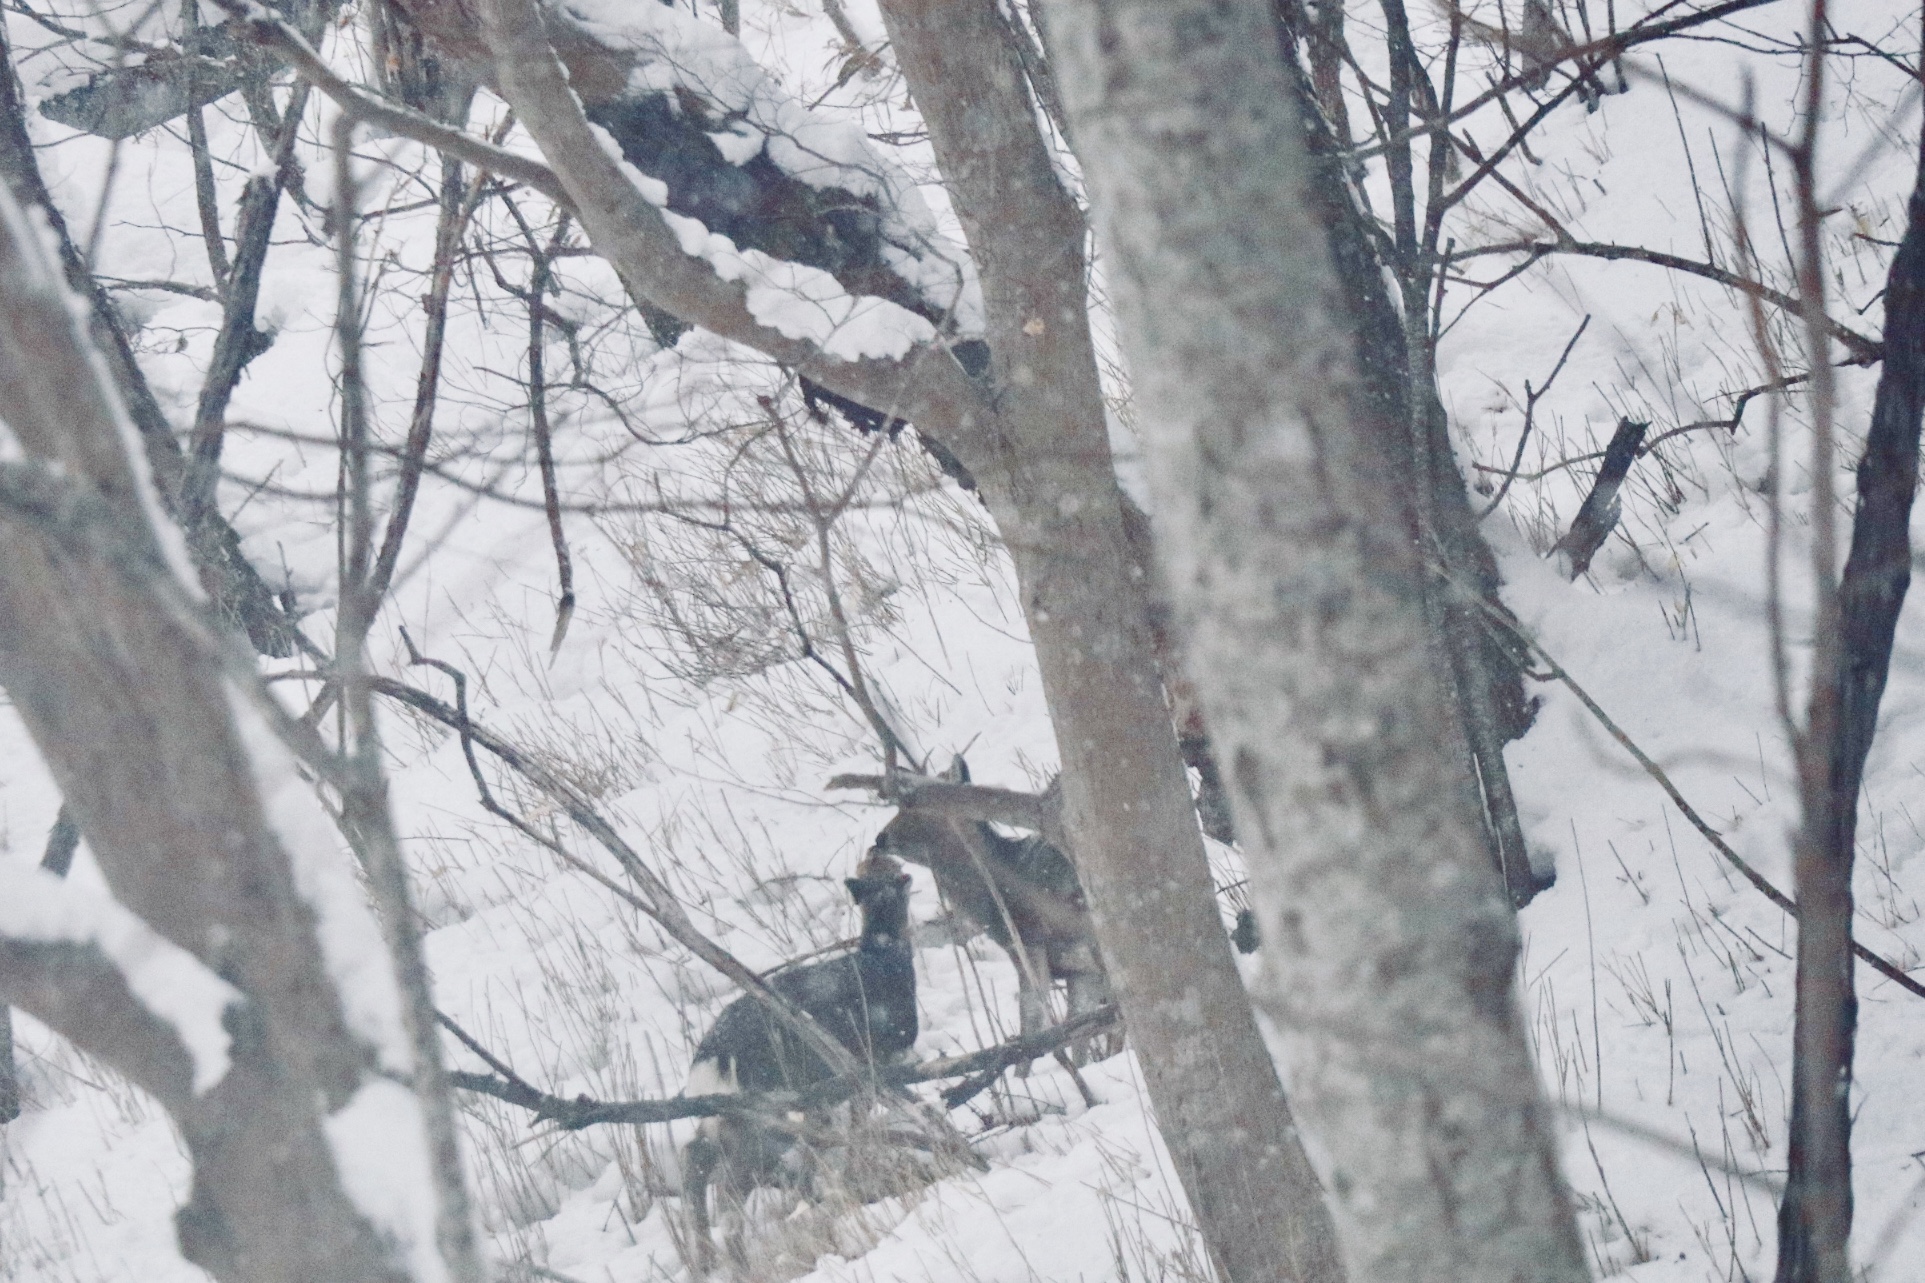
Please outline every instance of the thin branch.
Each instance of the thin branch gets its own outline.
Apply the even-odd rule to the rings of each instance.
[[[1433,564],[1434,572],[1452,581],[1466,598],[1476,604],[1490,625],[1508,635],[1534,652],[1553,678],[1570,690],[1613,739],[1617,741],[1663,790],[1684,817],[1728,864],[1770,901],[1794,919],[1798,916],[1797,904],[1752,867],[1694,809],[1660,766],[1641,750],[1584,689],[1544,649],[1511,618],[1457,581],[1441,565]],[[1925,985],[1855,940],[1852,953],[1882,975],[1919,997],[1925,997]]]
[[[1449,263],[1498,254],[1525,253],[1538,257],[1553,254],[1567,254],[1610,261],[1629,260],[1703,277],[1796,315],[1804,312],[1801,300],[1758,281],[1708,263],[1642,247],[1593,242],[1521,240],[1457,251],[1447,259]],[[1822,322],[1828,334],[1851,351],[1854,364],[1869,364],[1881,358],[1884,344],[1827,317]]]
[[[423,301],[426,318],[423,336],[423,352],[408,435],[400,454],[400,469],[382,543],[370,577],[368,592],[378,600],[385,598],[395,574],[425,464],[437,404],[454,262],[464,229],[478,205],[486,174],[477,170],[472,182],[464,184],[460,160],[445,155],[430,288]]]
[[[1535,411],[1539,402],[1550,390],[1589,323],[1591,315],[1587,313],[1567,343],[1553,369],[1540,388],[1532,389],[1529,380],[1525,381],[1526,401],[1524,422],[1509,472],[1505,474],[1503,483],[1487,507],[1476,516],[1479,521],[1491,515],[1504,499],[1515,477],[1534,424]]]
[[[847,674],[845,686],[883,742],[885,775],[896,771],[898,752],[914,761],[914,757],[882,711],[869,688],[854,641],[853,632],[836,585],[832,539],[834,525],[888,439],[886,434],[878,432],[847,486],[834,502],[824,507],[817,496],[807,470],[795,448],[780,410],[769,397],[760,397],[759,402],[771,419],[781,451],[799,486],[816,536],[819,572]]]
[[[1673,427],[1647,440],[1639,447],[1636,457],[1642,458],[1650,454],[1660,445],[1676,437],[1695,431],[1720,429],[1735,433],[1742,423],[1744,413],[1750,402],[1758,396],[1798,386],[1807,381],[1808,375],[1798,374],[1775,380],[1737,393],[1732,416],[1725,419],[1698,421]],[[1515,471],[1516,459],[1510,471],[1480,464],[1471,465],[1475,471],[1530,482],[1537,481],[1564,469],[1604,459],[1606,451],[1596,451],[1581,455],[1568,457],[1535,472]]]
[[[552,263],[567,242],[568,214],[563,211],[548,245],[542,246],[513,199],[504,194],[503,203],[518,226],[527,245],[531,263],[528,288],[513,292],[526,304],[529,318],[528,364],[528,389],[531,429],[536,448],[545,509],[558,570],[559,593],[550,649],[551,660],[564,640],[575,608],[572,562],[564,532],[552,443],[552,429],[548,414],[544,330],[550,313],[544,298],[553,284]],[[490,255],[489,264],[499,280],[499,271]]]
[[[337,75],[295,28],[253,0],[213,0],[241,23],[248,36],[285,59],[303,80],[318,89],[344,113],[432,147],[475,167],[533,188],[564,208],[572,206],[569,196],[552,170],[547,166],[442,123],[425,114],[365,90]]]
[[[1615,36],[1566,49],[1556,62],[1570,62],[1593,70],[1609,60],[1615,62],[1629,49],[1748,10],[1770,4],[1776,0],[1728,0],[1723,4],[1674,19],[1630,28]],[[1389,146],[1454,125],[1506,94],[1521,88],[1541,70],[1535,66],[1532,70],[1510,74],[1482,94],[1439,119],[1431,120],[1352,152],[1350,160],[1365,161],[1382,154]],[[1473,30],[1490,30],[1472,21]]]
[[[536,1122],[553,1121],[565,1131],[603,1124],[644,1124],[714,1116],[748,1116],[764,1122],[797,1111],[823,1108],[878,1085],[890,1087],[1001,1072],[1016,1064],[1027,1063],[1082,1039],[1108,1033],[1120,1025],[1119,1011],[1111,1004],[1050,1027],[979,1051],[906,1065],[879,1066],[825,1080],[800,1091],[674,1097],[664,1100],[598,1101],[582,1095],[570,1100],[534,1090],[518,1078],[458,1072],[450,1076],[456,1086],[532,1110]],[[987,1086],[965,1083],[945,1094],[945,1105],[952,1109]]]
[[[218,203],[203,109],[196,100],[196,83],[194,69],[190,68],[186,85],[186,117],[195,178],[196,201],[210,267],[217,287],[224,292],[229,271],[229,264],[220,224]],[[193,42],[199,29],[198,0],[182,0],[182,19],[187,41]]]
[[[235,258],[223,284],[224,314],[197,407],[190,443],[190,460],[182,485],[182,505],[192,521],[200,521],[217,511],[216,494],[228,406],[245,368],[272,341],[256,327],[256,306],[282,188],[294,186],[293,154],[309,93],[305,85],[296,85],[277,135],[262,139],[275,156],[274,173],[250,178],[242,195],[235,231]]]

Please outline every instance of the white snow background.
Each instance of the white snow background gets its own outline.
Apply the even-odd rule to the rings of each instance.
[[[581,607],[551,663],[555,571],[524,421],[525,311],[493,287],[486,263],[456,286],[435,452],[395,597],[374,631],[375,667],[452,699],[446,678],[408,663],[398,630],[467,673],[475,718],[545,755],[687,899],[699,923],[752,966],[766,967],[854,933],[841,882],[887,814],[823,783],[876,761],[857,711],[806,661],[768,667],[767,585],[740,548],[638,510],[666,497],[713,498],[724,478],[751,500],[773,483],[726,472],[734,441],[781,379],[765,362],[697,332],[657,353],[603,263],[565,258],[556,299],[600,392],[558,392],[554,412],[565,499],[605,511],[566,517]],[[1566,1106],[1563,1157],[1599,1275],[1659,1283],[1758,1278],[1772,1266],[1775,1210],[1769,1190],[1726,1174],[1783,1170],[1791,1021],[1791,924],[1728,868],[1567,692],[1546,685],[1536,727],[1508,754],[1530,839],[1559,881],[1524,912],[1519,984],[1546,1093]],[[1635,466],[1621,527],[1586,579],[1566,584],[1542,558],[1589,484],[1585,466],[1515,485],[1488,522],[1518,616],[1746,859],[1787,891],[1796,788],[1772,698],[1763,604],[1765,407],[1757,401],[1738,432],[1692,431]],[[545,1090],[612,1098],[671,1095],[728,987],[617,900],[482,812],[453,734],[384,709],[391,778],[441,1008]],[[955,1114],[991,1167],[828,1220],[797,1215],[769,1277],[1007,1283],[1207,1278],[1130,1056],[1085,1069],[1094,1109],[1052,1062]],[[1508,466],[1528,380],[1539,387],[1582,316],[1594,318],[1538,414],[1527,471],[1601,448],[1621,414],[1652,419],[1653,432],[1730,415],[1729,392],[1762,382],[1746,310],[1725,290],[1648,266],[1553,257],[1470,309],[1446,336],[1439,362],[1462,465]],[[838,536],[839,573],[869,673],[937,761],[966,748],[977,781],[1038,787],[1055,755],[1008,568],[977,501],[953,491],[908,436],[884,446]],[[177,1256],[170,1217],[187,1189],[187,1161],[157,1105],[26,1017],[16,1016],[27,1113],[0,1131],[0,1280],[159,1283],[204,1277]],[[278,339],[239,385],[222,497],[264,573],[290,581],[326,637],[336,559],[332,252],[322,230],[328,165],[306,150],[308,204],[284,201],[260,313]],[[1645,58],[1629,94],[1560,110],[1504,170],[1582,238],[1703,255],[1705,231],[1727,257],[1734,200],[1782,278],[1766,168],[1717,115],[1670,93]],[[609,1283],[683,1278],[673,1181],[683,1127],[532,1131],[518,1109],[464,1100],[469,1162],[492,1254],[531,1277]],[[1857,1260],[1879,1281],[1925,1280],[1925,1006],[1861,967],[1856,1109]],[[1903,75],[1869,57],[1842,71],[1825,122],[1833,313],[1876,335],[1884,263],[1902,227],[1919,119]],[[1925,625],[1915,601],[1902,619],[1860,826],[1858,938],[1907,967],[1925,948]],[[411,143],[363,134],[363,252],[375,281],[368,364],[383,439],[406,432],[439,162]],[[170,126],[121,146],[100,242],[103,274],[207,285],[185,140]],[[923,1056],[976,1048],[1014,1031],[1014,970],[981,938],[918,952]],[[122,290],[147,369],[175,422],[189,422],[219,315],[217,304],[154,289]],[[810,103],[835,84],[837,37],[813,7],[744,0],[744,46],[786,91]],[[1665,44],[1670,79],[1735,104],[1748,74],[1766,122],[1788,131],[1799,68],[1728,42]],[[59,801],[18,721],[0,709],[0,868],[10,880],[35,862]],[[42,163],[77,230],[92,226],[110,145],[36,120]],[[1788,591],[1794,661],[1802,652],[1806,471],[1797,406],[1787,417]],[[890,73],[853,77],[817,110],[868,131],[914,127]],[[1544,232],[1524,209],[1489,185],[1450,224],[1461,246]],[[209,111],[224,205],[260,161],[231,100]],[[666,617],[651,580],[740,630],[736,644],[691,651]],[[500,797],[613,876],[617,870],[537,794],[495,775]],[[1841,386],[1842,463],[1854,463],[1875,374],[1849,369]],[[1917,19],[1904,5],[1850,0],[1833,6],[1838,28],[1882,35]],[[870,442],[811,429],[808,451],[824,476],[849,477]],[[806,522],[775,512],[754,527],[808,579]],[[1715,32],[1794,31],[1802,13],[1781,3]],[[30,93],[65,87],[54,56],[27,55]],[[1509,131],[1492,108],[1466,126],[1486,148]],[[881,148],[919,181],[930,178],[926,151]],[[941,190],[923,182],[936,234],[955,234]],[[84,849],[71,878],[77,893],[106,894]],[[351,24],[328,47],[342,64],[364,56]],[[850,19],[879,46],[874,6],[856,2]],[[550,330],[549,368],[570,369],[571,344]],[[918,875],[915,916],[937,916],[933,887]],[[1687,148],[1708,210],[1702,225],[1687,177]],[[17,49],[47,38],[9,16]]]

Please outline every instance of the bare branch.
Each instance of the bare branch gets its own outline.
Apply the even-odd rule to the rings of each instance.
[[[318,88],[346,114],[433,147],[468,164],[531,187],[566,208],[571,200],[552,170],[544,165],[434,120],[425,114],[377,96],[337,75],[293,27],[253,0],[213,0],[242,23],[250,36],[286,59],[302,79]]]
[[[1706,278],[1794,314],[1802,314],[1804,305],[1796,298],[1753,279],[1711,264],[1644,247],[1589,242],[1521,240],[1461,250],[1447,257],[1449,262],[1502,254],[1523,253],[1539,257],[1552,254],[1565,254],[1611,261],[1635,261]],[[1829,335],[1851,351],[1853,364],[1871,364],[1882,357],[1883,343],[1826,317],[1822,322]]]
[[[1118,1010],[1110,1004],[1058,1024],[979,1051],[906,1065],[869,1067],[857,1073],[839,1075],[800,1092],[738,1093],[652,1100],[602,1102],[583,1096],[567,1099],[540,1092],[514,1077],[465,1073],[451,1075],[456,1086],[534,1111],[536,1122],[552,1120],[566,1131],[602,1124],[643,1124],[713,1116],[751,1116],[762,1122],[794,1111],[821,1108],[878,1086],[899,1087],[941,1079],[999,1074],[1012,1065],[1026,1063],[1085,1038],[1111,1032],[1121,1024]],[[989,1084],[970,1081],[944,1094],[945,1107],[954,1108]]]

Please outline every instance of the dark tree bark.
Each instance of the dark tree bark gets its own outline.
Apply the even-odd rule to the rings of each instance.
[[[1414,111],[1437,98],[1412,47],[1403,0],[1384,0],[1391,95],[1385,122],[1397,139],[1385,147],[1393,204],[1392,252],[1380,253],[1381,238],[1353,197],[1342,151],[1311,89],[1319,48],[1330,39],[1328,22],[1305,33],[1289,3],[1276,5],[1286,41],[1304,38],[1313,57],[1311,78],[1289,57],[1285,67],[1304,125],[1309,162],[1308,189],[1353,316],[1358,350],[1353,398],[1370,413],[1391,416],[1408,425],[1406,481],[1420,546],[1437,571],[1424,585],[1433,652],[1460,719],[1487,848],[1514,907],[1523,908],[1544,886],[1530,866],[1502,748],[1528,730],[1536,710],[1521,681],[1526,659],[1509,640],[1488,629],[1466,591],[1493,603],[1502,584],[1494,556],[1482,536],[1450,443],[1447,416],[1436,390],[1429,308],[1444,210],[1441,185],[1449,155],[1447,138],[1433,137],[1426,200],[1419,210],[1412,139],[1403,135]],[[1385,286],[1386,275],[1398,284],[1398,299]]]
[[[1885,350],[1866,447],[1857,469],[1857,500],[1848,559],[1838,590],[1838,635],[1832,672],[1818,674],[1823,702],[1830,704],[1829,734],[1814,733],[1799,753],[1803,823],[1794,848],[1799,928],[1789,1168],[1779,1219],[1778,1283],[1846,1283],[1851,1276],[1848,1246],[1853,1211],[1850,1154],[1852,1060],[1856,1018],[1851,931],[1853,869],[1858,797],[1889,670],[1896,625],[1909,585],[1912,551],[1908,527],[1918,484],[1921,414],[1925,412],[1925,138],[1921,138],[1918,179],[1910,198],[1907,226],[1889,270],[1885,299]]]

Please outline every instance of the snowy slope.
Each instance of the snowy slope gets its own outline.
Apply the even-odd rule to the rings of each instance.
[[[488,265],[458,291],[434,461],[450,477],[426,485],[400,587],[374,639],[376,667],[452,699],[445,676],[407,665],[399,625],[429,654],[465,669],[476,719],[535,751],[601,808],[725,946],[759,968],[851,936],[855,917],[840,884],[888,813],[823,787],[837,771],[873,769],[876,752],[856,709],[809,663],[769,664],[770,582],[739,542],[651,512],[664,496],[712,499],[726,481],[743,535],[793,565],[812,626],[824,612],[793,480],[773,464],[756,395],[782,393],[779,371],[697,334],[658,354],[597,260],[567,258],[556,310],[581,326],[548,354],[587,373],[554,407],[565,497],[602,511],[566,517],[581,607],[552,661],[555,566],[524,433],[526,313],[492,287]],[[1530,839],[1557,865],[1559,883],[1525,912],[1520,984],[1546,1091],[1565,1107],[1564,1158],[1600,1274],[1663,1283],[1761,1276],[1774,1256],[1774,1173],[1782,1169],[1791,1012],[1790,923],[1734,874],[1566,691],[1546,685],[1537,727],[1509,756]],[[1523,622],[1753,867],[1787,890],[1794,792],[1763,620],[1765,404],[1738,430],[1679,435],[1633,470],[1622,536],[1572,585],[1540,558],[1582,498],[1587,466],[1516,484],[1488,523]],[[386,743],[441,1007],[527,1079],[559,1095],[656,1096],[678,1091],[693,1043],[731,993],[632,909],[483,812],[453,734],[390,709]],[[989,1165],[874,1204],[798,1210],[763,1199],[758,1277],[1008,1282],[1208,1277],[1129,1056],[1084,1070],[1095,1108],[1052,1062],[954,1115]],[[852,606],[865,668],[935,762],[965,748],[978,781],[1030,787],[1048,778],[1054,752],[1008,569],[977,502],[950,489],[908,438],[883,446],[838,537],[838,583]],[[1726,393],[1763,382],[1747,315],[1719,288],[1637,265],[1554,258],[1465,312],[1439,357],[1464,463],[1508,466],[1528,380],[1539,387],[1582,316],[1594,318],[1538,415],[1526,470],[1600,448],[1620,415],[1651,416],[1655,431],[1731,414]],[[186,1162],[158,1107],[27,1019],[18,1017],[29,1112],[3,1132],[0,1280],[199,1279],[173,1250],[170,1214],[186,1193]],[[262,315],[279,335],[240,387],[225,500],[259,565],[297,587],[325,637],[334,572],[330,251],[321,232],[326,167],[310,159],[311,208],[284,207]],[[687,1127],[530,1131],[521,1112],[485,1099],[466,1102],[470,1161],[492,1251],[550,1278],[613,1283],[683,1277],[675,1149]],[[1729,253],[1731,192],[1768,228],[1770,176],[1717,117],[1644,78],[1593,117],[1568,107],[1531,144],[1541,163],[1507,168],[1582,237],[1694,253]],[[1858,1258],[1883,1280],[1925,1279],[1925,1003],[1862,969],[1857,1128]],[[1906,967],[1925,953],[1925,635],[1915,608],[1906,616],[1865,791],[1859,937]],[[1873,300],[1889,241],[1896,236],[1919,114],[1892,70],[1865,63],[1830,129],[1840,316]],[[368,252],[385,267],[369,340],[381,432],[405,432],[438,165],[407,143],[369,138]],[[204,283],[185,144],[162,133],[121,150],[101,251],[113,276]],[[993,946],[929,941],[919,953],[924,1056],[983,1046],[1015,1028],[1014,972]],[[219,313],[212,303],[152,290],[130,293],[150,374],[177,419],[189,417]],[[807,101],[834,83],[833,31],[797,8],[748,4],[746,45]],[[58,802],[15,720],[0,711],[0,860],[34,861]],[[1748,66],[1767,120],[1787,128],[1797,67],[1705,43],[1665,49],[1672,79],[1731,101]],[[107,146],[48,126],[43,163],[85,228],[108,170]],[[1805,595],[1803,427],[1794,405],[1786,426],[1790,639],[1796,668]],[[611,877],[616,867],[534,792],[491,773],[498,796]],[[1458,217],[1461,246],[1541,231],[1520,208],[1486,192]],[[819,479],[851,477],[870,444],[796,421]],[[857,76],[833,102],[870,127],[903,124],[890,81]],[[226,194],[259,162],[238,121],[212,116]],[[1699,175],[1723,175],[1702,226],[1683,177],[1686,146]],[[1840,422],[1863,424],[1872,376],[1847,373]],[[1890,27],[1876,3],[1837,6],[1839,27]],[[915,917],[938,917],[933,887],[918,875]],[[519,283],[527,265],[504,248],[494,266]],[[848,6],[860,31],[880,32],[869,5]],[[1503,124],[1487,112],[1470,129],[1487,143]],[[1790,10],[1747,24],[1789,30]],[[74,878],[100,884],[84,853]]]

